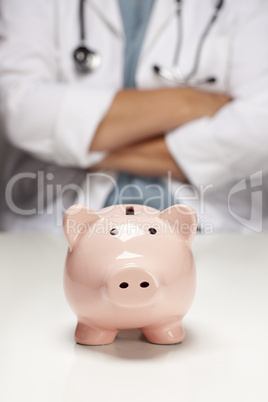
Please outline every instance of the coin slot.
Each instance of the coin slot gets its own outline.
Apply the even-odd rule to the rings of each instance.
[[[134,207],[132,206],[127,206],[126,209],[126,215],[134,215]]]

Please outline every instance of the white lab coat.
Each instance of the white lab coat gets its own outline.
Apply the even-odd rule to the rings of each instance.
[[[124,32],[117,0],[86,0],[86,34],[89,47],[98,50],[102,56],[102,64],[98,71],[87,75],[78,75],[71,55],[79,43],[78,0],[1,0],[0,92],[1,98],[1,117],[6,135],[13,145],[42,161],[64,166],[86,168],[103,157],[103,153],[88,153],[89,146],[98,125],[108,109],[117,91],[122,88],[124,55]],[[196,209],[205,232],[224,230],[261,230],[260,219],[265,222],[267,210],[261,210],[262,196],[267,196],[268,150],[268,48],[266,44],[268,36],[268,8],[267,1],[226,0],[224,6],[204,43],[196,78],[216,76],[218,81],[213,85],[205,84],[200,89],[226,93],[235,100],[225,106],[212,118],[200,118],[166,134],[166,143],[172,155],[196,189],[183,188],[179,193],[179,200],[192,205]],[[170,84],[151,72],[154,64],[171,68],[178,34],[174,0],[156,0],[149,23],[137,67],[136,82],[138,88],[159,88]],[[184,0],[183,5],[183,34],[180,61],[180,69],[187,74],[192,68],[199,39],[213,11],[215,0]],[[111,188],[111,182],[96,177],[90,191],[91,207],[101,208]],[[24,227],[50,229],[56,226],[52,216],[30,216],[22,219]],[[7,229],[20,229],[20,218],[6,211],[3,226]],[[259,196],[252,196],[244,188],[249,179],[252,187],[256,187]],[[178,188],[179,183],[172,180],[172,192]]]

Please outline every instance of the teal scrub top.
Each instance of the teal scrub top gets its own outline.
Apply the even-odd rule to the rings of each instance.
[[[141,49],[154,2],[154,0],[118,0],[119,4],[125,33],[125,51],[124,74],[124,88],[131,88],[135,87],[135,77],[136,69]]]

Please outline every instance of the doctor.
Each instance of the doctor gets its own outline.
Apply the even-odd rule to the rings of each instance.
[[[208,233],[223,230],[245,231],[249,230],[260,231],[266,226],[268,213],[263,199],[267,197],[268,185],[267,129],[268,125],[268,50],[266,45],[268,10],[267,2],[259,0],[247,3],[237,0],[183,0],[142,0],[138,1],[70,0],[45,1],[39,0],[1,0],[0,92],[1,96],[1,118],[6,136],[13,146],[6,169],[6,199],[2,210],[1,225],[5,230],[52,230],[60,226],[58,212],[80,199],[96,209],[109,204],[117,171],[126,173],[120,176],[134,183],[141,183],[139,193],[133,195],[133,202],[146,202],[146,198],[137,199],[153,178],[172,194],[171,202],[184,202],[193,206],[198,213],[200,229]],[[90,173],[90,180],[86,180],[86,172]]]

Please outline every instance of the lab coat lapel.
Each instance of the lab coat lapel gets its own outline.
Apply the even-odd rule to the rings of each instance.
[[[120,37],[124,37],[124,30],[120,10],[117,0],[86,0],[87,3],[92,9],[95,13],[103,22],[110,30]]]
[[[142,59],[144,54],[156,43],[158,38],[167,25],[174,15],[175,11],[175,0],[155,0],[155,3],[153,7],[151,16],[148,25],[146,35],[144,40],[140,58]]]

